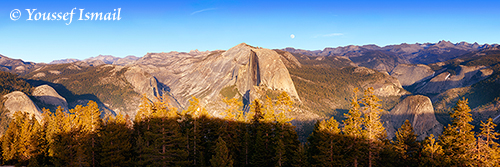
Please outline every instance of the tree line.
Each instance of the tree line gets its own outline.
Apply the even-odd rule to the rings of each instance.
[[[22,112],[16,112],[6,132],[1,138],[2,163],[8,165],[33,166],[215,166],[219,167],[228,166],[498,166],[500,158],[500,149],[496,141],[499,134],[494,130],[496,125],[490,120],[481,123],[481,133],[473,132],[472,120],[466,99],[460,100],[451,113],[453,123],[445,128],[443,134],[437,137],[431,135],[423,141],[418,141],[410,122],[406,121],[398,131],[394,140],[388,140],[383,124],[380,119],[380,102],[371,88],[366,90],[361,98],[354,96],[351,107],[341,124],[332,117],[317,122],[306,143],[299,142],[295,128],[290,122],[294,119],[289,116],[294,101],[284,92],[275,99],[254,100],[248,112],[242,111],[242,103],[236,99],[223,99],[226,109],[223,114],[224,118],[215,118],[201,105],[198,99],[193,97],[188,107],[180,113],[163,98],[152,102],[143,96],[139,111],[133,119],[125,115],[103,116],[96,103],[91,101],[85,106],[77,106],[66,114],[60,107],[54,112],[44,109],[42,120],[37,120],[32,116]]]

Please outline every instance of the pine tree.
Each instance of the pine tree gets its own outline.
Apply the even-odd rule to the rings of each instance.
[[[250,121],[249,113],[245,113],[242,108],[243,104],[242,102],[235,98],[230,99],[224,98],[223,101],[226,105],[225,114],[226,112],[225,120],[223,126],[219,129],[219,133],[222,137],[230,151],[231,155],[235,157],[234,166],[242,166],[248,163],[246,160],[250,151],[248,146],[249,142],[248,126],[247,125]]]
[[[180,132],[180,126],[178,122],[180,118],[175,108],[173,108],[163,99],[159,101],[152,104],[144,104],[145,103],[150,103],[145,99],[141,105],[140,116],[136,117],[137,129],[136,152],[139,154],[137,158],[137,165],[142,166],[148,165],[155,166],[183,166],[188,164],[188,155],[185,149],[186,147],[186,140]],[[141,108],[146,106],[151,108]]]
[[[27,113],[17,111],[13,116],[13,120],[10,122],[9,127],[5,133],[2,137],[2,149],[3,151],[2,156],[4,160],[9,163],[20,165],[26,165],[30,159],[35,159],[42,155],[43,151],[43,139],[38,138],[41,137],[43,138],[41,126],[35,118],[34,116],[29,117]]]
[[[400,164],[406,166],[417,166],[418,164],[418,157],[420,149],[420,143],[416,140],[417,136],[414,132],[413,128],[409,120],[406,120],[404,124],[401,127],[396,133],[396,140],[394,144],[395,151],[398,153],[399,161]]]
[[[242,166],[246,166],[250,165],[252,148],[252,143],[251,139],[252,139],[250,132],[250,130],[251,126],[250,126],[245,123],[244,123],[242,124],[241,124],[240,128],[243,128],[244,132],[244,133],[241,137],[242,145],[242,149],[240,158],[242,162]]]
[[[440,137],[440,141],[444,151],[446,161],[451,163],[451,165],[465,165],[469,166],[473,165],[473,151],[475,147],[476,141],[473,130],[474,126],[469,123],[473,120],[470,113],[471,109],[467,106],[468,100],[464,98],[458,101],[456,105],[453,109],[453,112],[449,115],[452,119],[452,125],[448,125],[448,126]]]
[[[46,154],[47,143],[45,139],[45,131],[42,125],[35,119],[34,115],[32,115],[30,120],[29,118],[30,123],[32,126],[31,132],[28,143],[30,143],[30,147],[29,147],[28,151],[31,155],[29,161],[28,166],[34,166],[45,163],[44,162],[44,161]]]
[[[481,132],[479,133],[478,138],[476,149],[476,157],[475,157],[477,164],[474,165],[479,166],[494,166],[499,164],[500,162],[500,153],[499,144],[494,141],[498,139],[498,135],[499,137],[500,133],[496,132],[495,131],[496,124],[493,123],[493,119],[489,118],[486,122],[481,121],[481,129],[480,127]]]
[[[262,107],[262,119],[260,121],[264,123],[270,123],[274,122],[276,118],[275,113],[275,106],[271,98],[267,96]]]
[[[93,150],[89,145],[88,141],[89,141],[88,135],[82,131],[81,121],[78,117],[76,113],[84,112],[87,108],[80,105],[77,105],[74,109],[70,109],[68,113],[63,113],[61,107],[56,110],[55,116],[53,115],[51,119],[52,122],[49,122],[47,136],[52,142],[49,146],[49,154],[52,154],[53,156],[52,162],[57,166],[92,166],[92,155],[89,153]]]
[[[347,149],[348,151],[348,156],[345,158],[351,159],[352,166],[357,167],[359,163],[359,158],[363,156],[362,148],[365,141],[364,136],[363,126],[364,122],[363,121],[362,114],[360,111],[360,106],[358,100],[357,94],[359,89],[355,88],[353,98],[351,101],[351,107],[348,113],[344,114],[345,118],[343,121],[344,125],[342,130],[344,135],[346,135],[350,140],[346,141],[348,145]]]
[[[204,159],[202,151],[203,150],[201,142],[201,133],[202,125],[201,121],[209,116],[209,115],[206,109],[200,105],[199,99],[193,96],[187,109],[183,111],[181,115],[184,117],[184,123],[186,124],[187,128],[185,133],[188,140],[187,145],[188,149],[189,159],[193,166],[201,166],[205,164],[200,164]]]
[[[299,139],[298,135],[296,131],[296,127],[290,124],[286,125],[285,125],[283,129],[284,129],[283,134],[284,134],[283,141],[285,145],[285,160],[287,160],[283,162],[284,166],[292,166],[295,164],[305,164],[306,159],[305,155],[305,151],[303,147],[301,149],[301,143]]]
[[[137,124],[141,125],[141,123],[147,122],[150,117],[151,117],[152,113],[152,106],[151,102],[147,97],[145,93],[141,99],[141,102],[139,106],[139,110],[135,116],[134,122],[135,121],[134,125],[138,125]]]
[[[131,137],[131,130],[127,126],[127,120],[120,114],[115,117],[111,117],[103,128],[100,132],[100,138],[99,142],[101,145],[101,150],[100,154],[102,158],[100,160],[100,166],[131,166],[132,146],[130,141]]]
[[[274,165],[279,167],[284,166],[285,162],[287,161],[286,154],[286,147],[284,142],[283,139],[279,138],[275,141],[274,145],[275,153],[274,161],[276,161],[276,165]]]
[[[291,110],[293,105],[293,101],[285,91],[283,91],[278,97],[278,99],[276,103],[277,109],[278,114],[275,115],[275,120],[278,124],[283,126],[284,124],[288,123],[294,119],[295,118],[288,117],[289,113],[291,113]]]
[[[85,154],[85,158],[81,158],[82,163],[90,164],[88,165],[93,166],[98,165],[96,152],[97,148],[96,145],[96,141],[98,137],[97,135],[102,124],[102,119],[100,118],[101,112],[96,102],[90,100],[85,107],[79,108],[75,108],[75,114],[77,118],[78,128],[81,133],[80,139],[76,139],[80,142],[81,151]]]
[[[255,124],[260,124],[262,119],[263,119],[263,114],[262,112],[263,108],[261,103],[257,98],[252,105],[251,103],[251,106],[250,113],[254,114],[253,115],[251,122],[252,124],[257,125]]]
[[[244,122],[245,118],[244,113],[240,108],[244,105],[243,104],[240,100],[239,102],[238,99],[234,98],[230,99],[224,98],[222,100],[226,105],[226,110],[224,111],[225,115],[224,119],[234,121]]]
[[[212,156],[212,157],[210,160],[211,165],[214,167],[232,167],[233,165],[233,160],[228,149],[226,145],[226,143],[220,136],[217,140],[216,146],[215,149],[216,154]]]
[[[274,159],[276,162],[276,166],[280,167],[286,165],[291,159],[285,155],[294,154],[292,153],[287,154],[287,147],[295,147],[299,146],[292,142],[286,142],[294,139],[292,138],[286,138],[284,133],[288,133],[295,130],[286,127],[291,126],[290,122],[295,118],[287,117],[291,111],[292,106],[293,102],[286,92],[283,91],[278,97],[278,99],[276,103],[277,111],[278,112],[275,116],[274,124],[276,133],[275,134],[274,144],[275,146],[275,155]]]
[[[309,164],[307,160],[307,149],[305,145],[304,144],[300,144],[299,146],[294,153],[296,153],[293,156],[293,163],[292,161],[291,166],[296,167],[302,167],[309,166]]]
[[[315,126],[313,132],[308,140],[310,144],[309,147],[310,147],[308,152],[311,165],[314,166],[342,166],[346,165],[344,161],[343,153],[341,148],[342,142],[340,134],[340,130],[338,127],[338,122],[332,117],[327,120],[318,121]]]
[[[443,162],[443,158],[442,156],[444,155],[443,150],[441,146],[435,139],[433,134],[431,134],[422,142],[423,144],[422,155],[419,166],[442,166],[446,163]]]
[[[252,120],[251,131],[253,135],[253,149],[251,159],[251,165],[256,166],[274,166],[273,160],[274,155],[275,156],[274,150],[272,146],[272,131],[270,121],[274,119],[273,114],[268,110],[272,109],[268,106],[264,106],[256,99],[253,104],[251,110],[255,114]],[[268,114],[263,114],[263,112],[266,113]]]
[[[383,145],[382,140],[386,139],[386,133],[384,128],[380,119],[380,112],[383,110],[379,108],[381,105],[377,102],[381,101],[373,94],[374,89],[370,87],[366,91],[365,89],[364,95],[361,101],[364,106],[363,108],[365,115],[364,119],[365,135],[368,142],[368,166],[370,167],[374,165],[374,161],[378,154],[381,149],[382,151]]]
[[[102,123],[102,119],[100,118],[101,112],[96,102],[92,101],[89,101],[86,106],[82,108],[76,109],[75,113],[78,118],[79,126],[81,126],[80,129],[86,133],[92,133],[97,132],[97,131]]]

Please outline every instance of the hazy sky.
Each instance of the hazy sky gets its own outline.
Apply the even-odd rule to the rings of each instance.
[[[56,59],[71,58],[83,59],[101,54],[122,57],[133,55],[140,57],[149,52],[157,52],[228,49],[242,42],[265,48],[279,48],[292,47],[311,50],[350,45],[376,44],[382,46],[390,44],[437,42],[441,40],[456,42],[500,43],[500,0],[484,1],[464,1],[458,0],[448,1],[428,0],[412,1],[295,1],[291,0],[281,1],[256,0],[248,1],[152,1],[148,0],[136,1],[82,1],[22,1],[0,0],[0,55],[36,62],[49,62]],[[27,20],[29,16],[27,9],[37,9],[32,16],[38,13],[63,13],[69,12],[76,7],[71,24],[66,25],[70,20]],[[111,12],[120,7],[121,20],[110,21],[80,20],[80,9],[84,9],[83,18],[86,12]],[[10,14],[17,8],[21,14],[18,21],[13,21]]]

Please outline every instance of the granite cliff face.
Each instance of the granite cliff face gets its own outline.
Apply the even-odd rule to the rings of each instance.
[[[226,51],[218,51],[208,52],[192,51],[188,53],[181,53],[177,52],[149,54],[134,62],[134,66],[141,68],[145,71],[156,77],[161,82],[167,86],[171,95],[177,99],[182,106],[186,106],[189,99],[193,96],[201,98],[203,103],[207,104],[210,101],[218,101],[222,98],[221,89],[228,87],[235,87],[237,92],[236,96],[243,97],[246,104],[256,98],[260,97],[259,90],[264,89],[286,91],[290,96],[299,100],[296,90],[285,65],[282,60],[283,57],[275,51],[268,49],[264,49],[250,46],[244,43],[242,43]],[[284,57],[288,60],[293,59],[293,57]]]
[[[9,117],[12,118],[13,114],[18,111],[25,112],[31,115],[34,115],[37,120],[40,121],[42,117],[42,112],[38,106],[25,94],[22,92],[18,91],[14,91],[4,96],[5,99],[6,97],[6,102],[5,100],[4,105],[9,111]]]
[[[93,66],[84,61],[80,61],[69,64],[59,64],[49,65],[39,69],[25,76],[30,79],[30,84],[36,86],[43,85],[37,88],[39,93],[35,94],[35,101],[39,106],[48,108],[54,111],[56,107],[60,105],[64,108],[72,108],[78,105],[86,105],[88,101],[92,100],[96,102],[103,111],[109,114],[116,114],[120,113],[124,115],[134,116],[139,107],[140,99],[144,94],[149,99],[154,101],[166,92],[166,96],[171,101],[173,106],[179,107],[175,99],[169,96],[168,92],[168,88],[161,83],[153,76],[140,68],[133,66],[124,66],[105,64],[97,66]],[[55,91],[51,91],[48,86],[43,86],[45,83],[54,87]],[[60,101],[56,103],[56,99],[66,99],[67,102]],[[56,92],[60,92],[61,97],[53,96]]]
[[[402,86],[409,86],[415,83],[426,79],[433,76],[435,73],[429,66],[421,64],[415,64],[417,65],[411,64],[400,64],[394,68],[391,72],[390,75],[398,79]]]
[[[160,97],[162,94],[163,89],[158,87],[160,86],[159,85],[155,77],[145,72],[140,68],[136,67],[131,67],[130,66],[124,74],[124,75],[126,79],[133,87],[135,92],[139,93],[140,95],[145,94],[148,99],[155,99],[156,97]]]
[[[193,96],[201,99],[202,104],[213,111],[212,115],[216,115],[225,108],[222,104],[222,97],[233,98],[242,98],[247,107],[253,99],[265,97],[267,91],[286,91],[291,97],[300,102],[296,90],[285,63],[291,66],[301,67],[299,61],[292,55],[286,52],[279,54],[273,50],[254,47],[242,43],[226,51],[201,52],[197,50],[187,53],[181,52],[159,53],[150,53],[139,59],[124,65],[111,65],[123,59],[110,56],[100,56],[67,64],[55,64],[44,66],[25,76],[33,80],[33,85],[41,85],[45,82],[62,86],[60,91],[64,91],[65,98],[54,96],[58,93],[50,90],[45,86],[40,86],[35,97],[42,104],[57,105],[73,107],[89,100],[97,101],[102,109],[111,113],[117,113],[128,114],[133,117],[137,111],[142,94],[153,101],[164,94],[174,106],[182,110]],[[229,94],[221,90],[226,89],[231,89]],[[65,103],[64,98],[72,100]]]
[[[423,140],[427,135],[433,134],[436,136],[443,131],[443,125],[438,122],[435,116],[434,109],[431,101],[428,97],[420,95],[414,95],[407,97],[395,106],[390,112],[390,118],[386,119],[387,123],[386,126],[388,133],[388,137],[390,138],[394,137],[395,132],[401,127],[406,120],[409,120],[413,127],[415,132],[418,136],[418,140]]]
[[[47,85],[42,85],[37,87],[33,90],[32,95],[40,102],[38,106],[47,108],[54,112],[57,107],[57,106],[61,106],[64,110],[64,111],[68,111],[68,104],[65,98],[61,96],[51,87]]]
[[[141,95],[145,95],[149,100],[155,101],[159,98],[163,97],[163,95],[169,99],[170,104],[177,108],[183,107],[178,103],[176,99],[172,97],[169,93],[169,88],[165,86],[161,83],[153,76],[142,69],[136,66],[127,67],[126,73],[125,71],[124,75],[125,79],[132,85],[134,91]],[[130,115],[135,116],[136,112],[138,109],[138,103],[135,102],[129,107],[133,109],[130,111],[125,112]]]

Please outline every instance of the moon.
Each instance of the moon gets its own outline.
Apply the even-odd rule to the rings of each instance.
[[[292,34],[290,36],[292,39],[296,37],[294,36],[296,35]]]

